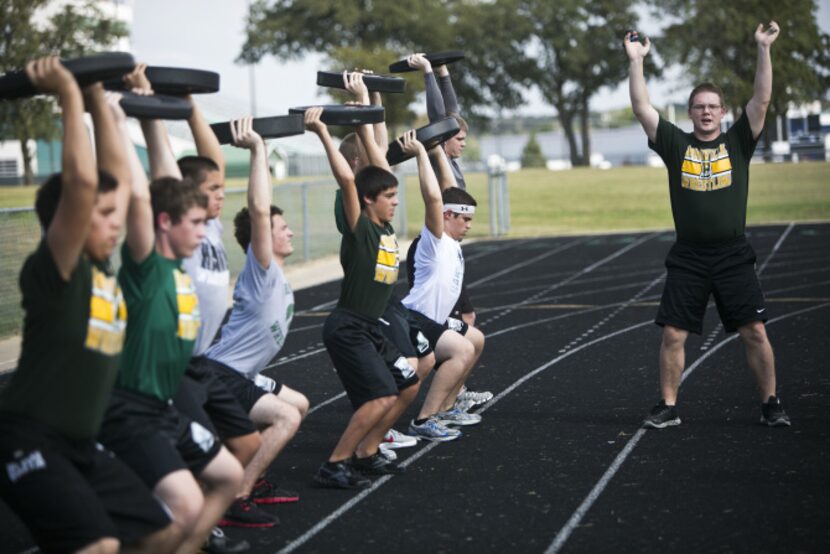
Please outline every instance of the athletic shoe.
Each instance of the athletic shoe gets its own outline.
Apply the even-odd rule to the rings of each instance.
[[[235,540],[227,537],[219,527],[214,527],[206,542],[202,547],[202,551],[208,554],[239,554],[250,550],[250,544],[244,540]]]
[[[679,417],[675,406],[667,406],[662,399],[650,412],[646,419],[643,422],[642,427],[661,429],[670,426],[680,425],[681,421]]]
[[[462,433],[459,430],[447,427],[441,423],[433,416],[426,420],[423,424],[419,425],[412,421],[407,432],[421,439],[437,442],[444,442],[454,440],[460,437]]]
[[[478,414],[469,413],[453,408],[453,409],[435,414],[436,419],[443,425],[456,425],[461,426],[474,425],[480,423],[482,420],[482,416]]]
[[[380,445],[390,449],[407,448],[416,446],[418,441],[417,438],[400,432],[394,429],[391,429],[386,433]]]
[[[354,489],[361,489],[370,487],[372,483],[371,480],[354,471],[349,462],[343,461],[333,463],[328,461],[323,463],[313,478],[314,482],[319,486],[327,488]]]
[[[287,490],[280,488],[263,477],[255,484],[250,498],[254,503],[259,504],[293,503],[299,501],[299,496],[297,492]]]
[[[762,404],[761,407],[762,414],[760,419],[760,423],[770,426],[790,426],[791,422],[784,410],[779,399],[775,396],[770,396],[767,402]]]
[[[494,395],[488,391],[471,391],[464,387],[463,386],[457,398],[463,400],[471,400],[474,406],[483,404],[493,399]]]
[[[458,410],[462,412],[467,412],[476,406],[475,402],[471,399],[460,399],[460,398],[455,401],[453,408]]]
[[[393,461],[397,460],[397,456],[396,452],[388,447],[387,447],[382,443],[380,443],[378,452],[388,461]]]
[[[280,523],[277,517],[262,510],[252,501],[250,497],[246,498],[238,498],[231,504],[218,524],[221,526],[230,526],[250,528],[264,528],[273,527]]]
[[[360,458],[353,456],[351,463],[352,468],[359,473],[363,475],[399,475],[405,473],[405,468],[392,461],[388,461],[384,456],[377,452],[366,458]]]

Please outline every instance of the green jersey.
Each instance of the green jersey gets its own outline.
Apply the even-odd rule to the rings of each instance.
[[[25,313],[22,348],[17,370],[0,398],[0,410],[20,414],[46,424],[70,439],[80,440],[93,438],[97,435],[119,365],[126,323],[126,307],[117,282],[107,264],[91,263],[82,255],[68,282],[61,277],[46,241],[42,240],[37,250],[26,260],[20,274],[20,285]]]
[[[119,387],[152,396],[165,401],[172,399],[178,389],[181,379],[190,359],[200,323],[198,301],[194,285],[181,266],[181,260],[170,260],[153,251],[146,259],[138,264],[133,260],[125,243],[122,249],[122,265],[118,277],[131,318],[127,326],[123,360],[117,383]]]
[[[672,212],[678,239],[701,244],[714,244],[728,241],[744,235],[748,192],[749,165],[758,140],[754,137],[745,111],[729,130],[712,141],[700,141],[691,133],[686,133],[660,117],[655,142],[649,142],[649,147],[661,156],[668,170]]]
[[[399,249],[394,230],[390,224],[377,225],[362,213],[353,232],[345,223],[345,216],[342,205],[342,199],[338,190],[335,205],[335,216],[338,228],[342,234],[340,260],[344,273],[338,306],[358,313],[373,319],[379,318],[384,311],[398,278],[399,262]]]

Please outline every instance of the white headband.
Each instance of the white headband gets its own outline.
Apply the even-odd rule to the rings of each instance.
[[[450,204],[444,204],[443,212],[451,211],[457,214],[471,214],[471,215],[475,213],[475,206],[470,205],[449,203]]]

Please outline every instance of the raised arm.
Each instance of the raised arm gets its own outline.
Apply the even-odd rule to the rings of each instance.
[[[194,140],[198,154],[214,161],[219,168],[219,182],[224,183],[225,173],[225,160],[218,139],[205,118],[198,106],[193,100],[191,96],[186,97],[193,107],[192,114],[188,121]]]
[[[271,185],[268,168],[266,148],[263,139],[252,129],[253,117],[248,117],[231,121],[231,130],[234,146],[250,150],[250,171],[247,195],[247,202],[251,225],[251,239],[250,244],[254,255],[261,267],[267,270],[273,259],[270,210],[271,200]]]
[[[772,88],[772,77],[771,46],[778,36],[780,30],[778,24],[774,21],[770,21],[769,26],[765,31],[763,24],[759,24],[754,34],[757,47],[757,61],[753,95],[746,107],[747,116],[753,133],[753,137],[757,138],[763,130],[766,113],[771,100]]]
[[[39,91],[55,95],[62,109],[63,135],[62,170],[61,176],[62,186],[60,199],[53,218],[46,232],[46,242],[59,273],[64,280],[69,280],[76,267],[91,225],[92,212],[97,194],[98,178],[92,148],[83,119],[84,110],[82,94],[72,74],[64,68],[57,57],[48,57],[29,62],[25,69],[30,80]]]
[[[324,147],[333,174],[342,192],[343,207],[347,223],[351,231],[355,229],[360,215],[360,205],[353,171],[346,160],[335,146],[326,126],[320,119],[322,108],[314,107],[307,110],[304,116],[305,125],[308,130],[318,135]]]
[[[450,75],[449,71],[446,65],[442,65],[435,68],[438,78],[438,85],[443,99],[445,112],[447,115],[456,114],[460,115],[460,110]]]
[[[438,85],[430,62],[421,52],[408,56],[407,61],[410,67],[422,71],[424,76],[427,110],[428,119],[431,123],[445,118],[447,115],[442,94]]]
[[[357,125],[356,132],[366,151],[369,164],[375,166],[390,170],[390,168],[385,154],[388,146],[380,147],[376,141],[373,125]],[[344,83],[347,91],[351,92],[355,98],[354,103],[360,105],[369,105],[369,93],[364,82],[362,73],[358,72],[344,72]]]
[[[109,103],[102,85],[98,83],[86,88],[85,93],[87,108],[92,116],[98,167],[107,172],[115,178],[117,183],[117,209],[121,218],[125,215],[130,193],[132,176],[129,166],[125,146],[121,138],[121,127],[126,125],[126,117],[119,105],[115,110]]]
[[[425,148],[416,138],[416,130],[410,130],[397,140],[404,153],[414,155],[417,160],[421,193],[425,207],[425,225],[434,236],[440,239],[443,234],[443,227],[442,198],[436,177],[429,161],[429,157]]]
[[[429,154],[433,162],[432,165],[439,184],[440,190],[443,191],[451,187],[458,186],[450,164],[445,152],[440,144],[430,150]]]
[[[659,121],[659,113],[651,104],[644,75],[644,60],[650,49],[650,41],[647,37],[643,39],[643,44],[638,41],[631,42],[632,31],[625,34],[624,45],[629,60],[629,91],[633,112],[643,128],[649,140],[655,142]]]
[[[373,134],[375,143],[384,155],[384,157],[388,149],[388,132],[385,120],[373,125]],[[382,96],[380,92],[375,91],[370,93],[371,105],[376,106],[383,106],[382,100]]]

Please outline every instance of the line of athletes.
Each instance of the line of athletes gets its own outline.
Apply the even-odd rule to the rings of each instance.
[[[234,233],[247,258],[233,290],[233,308],[225,325],[230,277],[219,218],[224,200],[224,161],[218,141],[195,103],[189,123],[199,155],[175,160],[163,121],[141,120],[152,175],[148,178],[136,153],[116,94],[105,93],[100,83],[82,89],[56,57],[30,61],[25,70],[39,91],[57,97],[63,123],[62,173],[53,176],[37,191],[36,210],[44,235],[19,274],[25,315],[22,349],[17,369],[0,400],[0,496],[26,524],[42,551],[240,552],[250,545],[229,539],[215,526],[273,527],[278,521],[261,504],[297,502],[298,494],[280,488],[267,478],[268,467],[297,431],[310,406],[306,396],[260,373],[282,349],[294,312],[293,292],[281,268],[292,251],[292,233],[280,209],[272,204],[266,146],[248,117],[231,122],[234,145],[251,152],[247,206],[234,217]],[[443,146],[426,151],[412,130],[398,139],[404,151],[417,159],[426,225],[408,252],[411,292],[401,301],[391,294],[398,279],[399,251],[391,221],[397,205],[397,182],[386,161],[386,124],[361,125],[336,148],[317,107],[305,112],[306,128],[320,137],[339,187],[335,204],[344,276],[339,302],[323,326],[324,343],[355,411],[344,433],[313,479],[319,486],[350,489],[370,486],[370,476],[402,473],[393,449],[414,445],[417,439],[448,442],[462,435],[456,426],[478,424],[482,417],[467,410],[492,398],[490,393],[467,391],[464,384],[483,349],[484,337],[473,325],[475,314],[463,288],[464,262],[460,245],[473,219],[476,202],[466,191],[457,162],[467,133],[445,66],[436,78],[425,56],[415,54],[409,64],[424,71],[430,121],[454,115],[462,130]],[[418,393],[421,381],[437,367],[420,411],[405,434],[391,429]],[[380,104],[380,94],[370,95],[360,73],[344,73],[346,87],[360,104]],[[142,64],[124,78],[132,90],[152,93]],[[109,263],[123,228],[127,228],[117,278]],[[94,152],[82,119],[85,109],[93,116]]]

